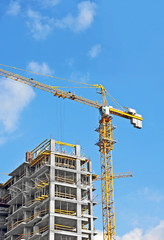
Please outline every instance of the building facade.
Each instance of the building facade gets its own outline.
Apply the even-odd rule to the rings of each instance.
[[[50,140],[46,140],[37,146],[34,150],[26,153],[26,161],[24,162],[10,174],[11,178],[4,184],[0,185],[0,200],[2,207],[0,207],[0,221],[2,220],[2,224],[0,223],[0,240],[40,239],[45,240],[93,240],[95,235],[94,222],[96,218],[93,213],[93,208],[96,203],[93,198],[94,186],[93,181],[96,176],[92,172],[91,161],[81,155],[80,146],[62,143],[52,139]],[[63,150],[63,145],[71,149],[71,154]]]
[[[6,191],[5,186],[2,185],[4,184],[0,184],[0,240],[4,240],[5,236],[5,234],[7,231],[6,222],[6,218],[8,215],[8,209],[9,205],[5,202],[5,198],[7,195],[7,189]]]

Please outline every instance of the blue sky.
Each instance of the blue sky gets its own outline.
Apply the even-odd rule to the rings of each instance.
[[[1,31],[0,48],[0,63],[55,76],[85,82],[90,84],[101,83],[114,98],[123,106],[134,108],[144,118],[142,130],[134,129],[128,120],[113,117],[113,124],[118,126],[114,133],[114,137],[117,141],[113,151],[114,172],[120,172],[133,171],[134,178],[116,179],[115,184],[116,229],[119,240],[162,240],[164,235],[164,192],[163,185],[164,181],[163,172],[164,165],[163,158],[164,154],[163,141],[164,128],[163,121],[164,63],[164,19],[163,14],[164,2],[151,0],[139,1],[123,0],[114,1],[52,0],[12,0],[0,0],[0,27]],[[51,137],[62,141],[81,144],[86,156],[90,156],[93,162],[93,168],[96,173],[100,174],[100,165],[98,148],[94,145],[98,138],[98,134],[93,130],[98,126],[99,114],[97,110],[81,104],[56,98],[47,93],[1,78],[0,83],[0,135],[1,167],[0,172],[9,172],[25,159],[25,152],[32,149],[43,140]],[[37,80],[52,85],[73,87],[75,84],[39,76],[3,67],[2,68]],[[96,93],[95,89],[70,89],[75,93],[93,100],[100,100],[100,96]],[[96,239],[101,239],[102,226],[101,221],[101,203],[95,209],[95,215],[99,218],[96,222],[96,228],[100,234]],[[101,199],[100,183],[96,182],[98,195],[97,202]],[[0,174],[0,178],[3,182],[7,178]]]

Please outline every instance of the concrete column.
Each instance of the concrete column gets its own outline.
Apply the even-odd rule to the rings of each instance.
[[[50,152],[51,150],[50,159],[50,174],[49,191],[49,215],[50,213],[49,222],[49,240],[55,240],[54,235],[54,227],[55,221],[54,216],[55,202],[54,198],[55,194],[55,182],[54,184],[55,178],[55,167],[54,169],[55,163],[55,140],[51,139],[50,142]]]
[[[29,239],[31,231],[29,227],[25,227],[24,230],[25,237],[26,235]]]
[[[76,145],[75,149],[75,153],[77,157],[80,157],[80,145]]]
[[[90,180],[89,178],[90,182],[89,196],[90,200],[90,216],[91,214],[90,223],[90,229],[92,233],[91,234],[91,240],[95,239],[94,238],[93,234],[94,232],[94,222],[93,218],[94,214],[93,208],[94,210],[93,205],[93,189],[92,174],[92,165],[91,161],[88,162],[89,166],[89,172],[91,173],[90,176]]]
[[[81,240],[82,239],[81,236],[81,230],[82,226],[81,217],[81,203],[80,205],[81,197],[81,187],[80,189],[81,183],[81,172],[80,174],[81,169],[80,158],[79,160],[80,156],[80,145],[76,145],[76,149],[75,150],[77,159],[76,160],[76,168],[77,172],[76,176],[77,186],[77,219],[78,217],[77,222],[77,231],[78,235],[77,240]]]
[[[92,172],[92,163],[90,159],[88,163],[88,168],[89,172],[93,173]]]
[[[39,234],[39,227],[35,225],[33,228],[33,232],[38,232]]]

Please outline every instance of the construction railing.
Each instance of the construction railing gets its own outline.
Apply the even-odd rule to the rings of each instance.
[[[42,154],[49,151],[50,145],[50,140],[46,139],[35,148],[30,152],[33,153],[34,157],[35,158],[36,158]]]
[[[30,222],[31,221],[35,218],[39,216],[47,215],[46,214],[50,211],[48,209],[40,211],[29,217],[25,219],[20,219],[22,220],[17,221],[13,224],[9,226],[8,227],[8,231],[12,230],[14,228],[19,225],[19,224],[23,222],[26,223]]]
[[[9,187],[14,184],[14,177],[11,177],[11,178],[1,185],[5,187]]]
[[[67,163],[55,162],[55,165],[61,167],[66,168],[75,169],[75,166],[69,163]]]
[[[1,201],[4,203],[9,203],[7,202],[11,200],[11,196],[8,194],[6,194],[2,199],[1,197]]]
[[[41,168],[43,166],[47,164],[49,164],[49,158],[47,157],[51,154],[48,152],[44,152],[46,153],[43,153],[40,155],[30,163],[30,164],[31,167],[35,167],[35,171],[33,172],[35,172]]]
[[[55,197],[65,198],[72,199],[76,199],[76,195],[74,194],[65,193],[61,192],[55,192]]]
[[[34,202],[41,201],[41,199],[36,198],[34,199],[24,203],[24,204],[22,205],[27,207],[33,204]]]
[[[74,169],[76,168],[76,159],[74,158],[69,157],[60,155],[55,155],[55,165],[60,167]]]
[[[42,234],[48,230],[48,225],[44,227],[35,231],[30,233],[24,234],[19,235],[15,240],[28,239],[33,236],[37,233],[38,233]]]
[[[47,186],[49,186],[49,182],[45,180],[46,181],[41,181],[40,179],[40,182],[36,184],[36,188],[39,189],[43,188]]]
[[[39,196],[36,198],[32,200],[26,202],[22,204],[23,205],[18,208],[18,209],[24,206],[28,207],[29,206],[36,202],[42,201],[49,197],[48,195],[43,195]]]
[[[55,209],[55,213],[57,213],[62,214],[75,216],[76,215],[76,211],[71,211],[59,209]]]
[[[23,173],[23,174],[17,177],[16,181],[17,181],[21,179],[25,176],[26,176],[26,172]]]
[[[89,230],[89,224],[87,223],[83,223],[82,225],[82,229],[85,230]]]
[[[87,171],[87,167],[86,164],[83,164],[81,167],[81,171]]]
[[[89,213],[88,209],[82,208],[81,213],[82,211],[82,216],[84,214],[88,214]]]
[[[88,194],[84,195],[80,198],[83,200],[88,200]]]
[[[39,202],[44,200],[50,196],[47,195],[42,195],[34,199],[27,202],[22,203],[22,205],[18,207],[15,211],[16,211],[22,207],[26,206],[27,207],[28,207],[36,202]],[[13,211],[12,213],[14,213]]]
[[[56,181],[61,182],[72,184],[75,184],[75,180],[71,178],[66,178],[59,176],[57,176],[55,177]]]
[[[77,228],[73,227],[64,225],[55,224],[55,229],[58,230],[70,231],[74,231],[75,233],[76,229]]]

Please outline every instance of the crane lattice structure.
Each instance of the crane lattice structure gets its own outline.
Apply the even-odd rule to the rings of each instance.
[[[129,119],[131,123],[136,128],[142,128],[142,116],[136,113],[135,109],[127,108],[126,111],[114,108],[108,105],[106,97],[107,90],[106,92],[105,88],[101,85],[91,85],[100,89],[101,97],[101,103],[84,98],[76,95],[70,92],[64,91],[53,86],[51,86],[38,82],[31,78],[27,78],[11,72],[0,69],[0,75],[7,78],[20,82],[53,94],[55,96],[65,99],[65,98],[79,102],[95,108],[99,109],[101,117],[98,130],[99,132],[99,142],[96,144],[99,146],[101,165],[101,174],[102,196],[102,204],[103,226],[103,240],[116,240],[115,216],[114,203],[113,170],[112,155],[113,145],[115,142],[113,138],[112,114],[123,118]]]

